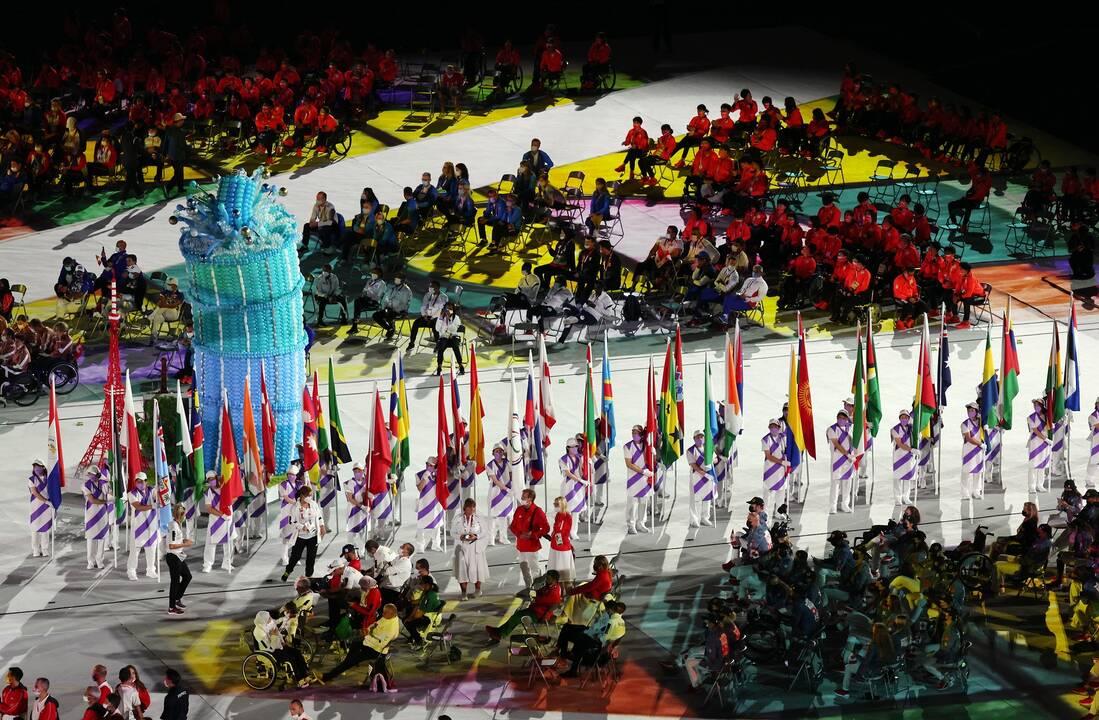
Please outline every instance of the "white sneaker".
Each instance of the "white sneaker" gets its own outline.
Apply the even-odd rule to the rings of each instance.
[[[637,531],[634,526],[631,525],[627,527],[627,533],[628,535],[632,535],[637,534]]]
[[[87,569],[90,570],[94,569],[94,563],[90,562],[88,563],[87,564]]]
[[[840,508],[840,512],[845,513],[852,513],[853,511],[852,507],[846,506],[841,506]]]
[[[127,576],[129,580],[133,581],[137,581],[138,579],[136,573],[127,573]]]
[[[649,528],[646,525],[642,524],[637,524],[636,528],[638,532],[645,533],[650,532]]]
[[[715,525],[714,524],[711,520],[707,518],[702,520],[701,523],[704,526],[712,527]]]
[[[145,576],[148,578],[154,579],[158,579],[159,577],[159,573],[154,573],[146,572]]]
[[[204,565],[202,568],[201,572],[204,573],[209,573],[212,571],[212,567]]]

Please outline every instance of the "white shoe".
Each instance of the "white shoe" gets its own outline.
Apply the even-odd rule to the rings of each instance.
[[[649,528],[646,525],[642,524],[637,524],[636,528],[638,532],[645,533],[650,532]]]
[[[159,577],[159,573],[154,573],[146,572],[145,576],[148,578],[153,579],[158,579]]]
[[[88,562],[87,565],[87,569],[90,570],[94,569],[94,563],[90,562]]]
[[[234,566],[230,565],[228,566],[222,566],[223,570],[230,573],[234,571]]]
[[[204,573],[209,573],[212,571],[212,567],[204,565],[202,568],[201,572]]]
[[[127,576],[129,580],[133,581],[137,581],[138,579],[136,573],[127,573]]]
[[[852,507],[846,506],[841,506],[840,508],[840,512],[845,513],[852,513],[853,511]]]
[[[637,531],[633,525],[631,525],[627,527],[627,533],[628,535],[632,535],[637,534]]]
[[[707,518],[701,521],[701,525],[711,527],[715,526],[713,522]]]

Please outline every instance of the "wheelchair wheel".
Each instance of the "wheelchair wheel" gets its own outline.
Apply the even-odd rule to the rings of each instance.
[[[522,65],[521,64],[516,67],[516,71],[502,89],[505,96],[509,96],[520,92],[523,86],[524,78]]]
[[[345,125],[340,125],[340,133],[333,143],[331,150],[333,153],[342,157],[346,157],[351,149],[352,141],[352,137],[351,130]]]
[[[616,73],[613,66],[608,66],[607,72],[602,75],[599,79],[599,87],[603,90],[608,92],[614,90],[616,83]]]
[[[73,391],[79,383],[79,372],[77,367],[73,364],[69,362],[61,362],[54,366],[50,372],[50,376],[53,378],[55,390],[58,395],[65,395]]]
[[[258,690],[265,690],[269,688],[276,682],[278,674],[278,664],[274,657],[266,653],[254,652],[245,657],[242,663],[242,673],[245,681],[249,687]]]
[[[27,374],[8,381],[4,389],[4,396],[12,401],[17,405],[21,407],[28,407],[34,404],[37,400],[40,393],[40,389],[36,380],[28,374]]]
[[[978,590],[987,591],[991,586],[994,571],[994,567],[991,559],[982,553],[973,552],[963,557],[958,563],[958,574],[964,586],[969,590]]]
[[[309,638],[299,638],[296,643],[296,646],[308,663],[312,662],[313,659],[316,652],[316,646],[313,640]]]
[[[1026,169],[1032,162],[1036,165],[1041,162],[1041,155],[1036,146],[1030,138],[1024,137],[1011,144],[1003,153],[1002,167],[1012,172],[1019,173]]]

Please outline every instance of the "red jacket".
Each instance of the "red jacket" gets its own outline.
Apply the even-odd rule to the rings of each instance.
[[[299,127],[308,127],[316,125],[318,114],[317,109],[310,103],[306,102],[301,104],[295,109],[294,116],[294,124]]]
[[[971,272],[961,276],[954,292],[962,298],[970,299],[968,298],[984,297],[985,291],[983,286]]]
[[[693,135],[700,138],[704,136],[708,133],[711,124],[709,119],[704,115],[697,115],[689,121],[687,128],[689,135]]]
[[[519,64],[520,58],[518,51],[513,48],[509,50],[506,48],[502,48],[497,54],[495,60],[495,65],[499,67],[502,66],[515,66]]]
[[[379,588],[375,586],[367,593],[362,603],[356,602],[350,603],[350,609],[361,617],[361,626],[364,631],[377,620],[379,611],[382,605],[382,597]]]
[[[750,143],[753,148],[765,152],[772,150],[775,146],[777,141],[777,134],[774,129],[767,127],[760,131],[754,132],[750,139]]]
[[[20,684],[13,688],[5,685],[0,693],[0,714],[7,715],[23,716],[27,713],[28,703],[28,690],[24,685]]]
[[[757,104],[754,100],[741,98],[736,101],[733,105],[733,110],[739,111],[739,122],[752,122],[756,120],[757,116],[758,108]]]
[[[723,111],[720,117],[712,121],[710,131],[711,135],[718,143],[724,143],[728,141],[733,130],[734,122],[727,112]]]
[[[896,301],[903,301],[919,297],[919,288],[917,280],[914,276],[910,278],[903,273],[895,278],[893,285],[893,294]]]
[[[539,620],[548,621],[553,620],[553,610],[562,603],[562,592],[560,584],[556,584],[552,586],[545,586],[538,590],[534,599],[530,606],[531,610]]]
[[[644,150],[648,148],[649,142],[649,136],[643,127],[638,126],[636,127],[631,127],[626,136],[625,140],[625,144],[634,149]]]
[[[871,273],[864,267],[856,268],[852,266],[848,271],[844,280],[844,288],[854,294],[861,294],[869,291],[871,283]]]
[[[713,169],[717,157],[716,153],[712,150],[704,152],[701,148],[696,154],[693,160],[691,168],[691,174],[703,177],[712,177]]]
[[[555,517],[554,523],[550,539],[550,549],[560,551],[572,551],[571,538],[571,532],[573,521],[571,514],[558,512]]]
[[[918,248],[914,245],[909,243],[900,247],[894,255],[893,263],[897,269],[916,268],[920,266],[920,258]]]
[[[799,255],[790,262],[790,267],[795,277],[802,280],[809,278],[816,272],[816,260],[810,256]]]
[[[823,206],[818,211],[817,216],[820,220],[822,227],[826,228],[830,226],[840,227],[842,216],[840,210],[835,204]]]
[[[663,160],[668,160],[670,158],[676,147],[676,141],[674,135],[670,134],[663,134],[656,140],[658,153]]]
[[[590,47],[587,56],[588,63],[602,64],[606,64],[610,62],[611,56],[611,49],[608,43],[596,40]]]
[[[561,52],[556,48],[545,50],[542,54],[540,64],[541,72],[558,73],[562,71],[564,61]]]
[[[580,585],[576,586],[569,590],[568,595],[582,595],[591,600],[600,601],[604,595],[610,591],[613,585],[612,577],[609,570],[599,570],[593,579]]]
[[[530,507],[520,505],[515,512],[508,528],[516,538],[516,549],[520,552],[538,552],[541,548],[541,538],[547,535],[550,529],[547,518],[543,510],[533,503]],[[530,537],[525,537],[528,533]]]

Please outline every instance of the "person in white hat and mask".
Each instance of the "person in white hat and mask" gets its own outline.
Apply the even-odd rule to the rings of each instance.
[[[55,512],[48,496],[47,473],[45,465],[42,460],[35,458],[32,464],[32,472],[28,479],[28,488],[30,497],[29,518],[29,526],[31,537],[31,547],[32,557],[46,556],[50,555],[50,539],[53,529]]]
[[[426,462],[425,468],[416,474],[416,486],[418,491],[417,510],[417,526],[418,530],[416,542],[422,553],[433,547],[437,550],[442,550],[442,535],[444,523],[444,511],[436,495],[436,483],[437,461],[436,456],[429,456]]]
[[[689,507],[690,527],[709,526],[715,525],[710,517],[711,513],[715,487],[715,478],[712,472],[712,465],[706,462],[705,453],[705,433],[698,429],[693,436],[694,443],[687,448],[686,456],[691,472],[691,498]]]
[[[87,556],[87,569],[102,568],[107,540],[114,514],[110,501],[109,480],[95,467],[90,467],[87,471],[87,477],[83,486],[85,505],[84,519]]]
[[[982,435],[979,408],[977,402],[971,402],[966,405],[967,416],[960,427],[963,442],[961,453],[962,466],[961,473],[961,496],[963,500],[970,498],[977,499],[983,497],[983,486],[985,455],[985,449]]]
[[[917,469],[918,457],[918,450],[912,447],[911,412],[907,409],[902,409],[899,413],[899,422],[891,429],[890,433],[893,447],[892,459],[895,505],[902,506],[914,503],[912,492]]]
[[[764,508],[768,515],[773,513],[779,503],[778,498],[785,490],[786,483],[791,481],[789,469],[790,464],[786,457],[786,435],[783,421],[777,417],[769,421],[767,434],[762,437],[761,444],[763,455],[763,498],[765,498]]]
[[[829,513],[833,514],[838,511],[847,513],[853,511],[849,504],[851,497],[851,486],[855,472],[854,467],[855,456],[853,452],[851,430],[851,420],[846,410],[842,410],[837,413],[837,421],[826,430],[826,437],[830,446],[830,475],[831,485],[829,505]]]
[[[577,521],[583,522],[587,520],[590,485],[584,477],[583,459],[580,453],[579,441],[574,437],[570,437],[566,444],[566,452],[559,460],[559,468],[562,479],[560,495],[566,498],[570,512]]]
[[[647,440],[645,428],[636,424],[631,430],[631,440],[623,446],[623,455],[627,473],[626,489],[627,499],[627,533],[650,532],[645,523],[647,500],[653,489],[653,478],[654,474],[647,457]],[[655,452],[652,460],[655,465]]]
[[[1027,443],[1028,459],[1028,489],[1030,493],[1035,493],[1048,488],[1051,457],[1051,442],[1048,436],[1048,431],[1045,402],[1043,398],[1035,398],[1033,402],[1034,412],[1028,416],[1027,423],[1029,434]]]
[[[147,475],[143,472],[138,472],[135,476],[135,487],[128,494],[128,500],[131,510],[131,531],[130,548],[127,563],[127,575],[130,580],[137,580],[137,572],[141,550],[145,550],[146,576],[152,578],[158,578],[158,560],[157,553],[160,536],[155,507],[154,488],[147,483]]]
[[[297,491],[305,483],[301,476],[301,467],[295,462],[289,465],[285,476],[278,486],[278,492],[280,499],[280,506],[278,519],[279,527],[279,533],[282,544],[282,565],[289,564],[289,552],[295,541],[294,529],[290,521],[292,511],[297,502],[296,497]]]
[[[489,482],[488,492],[489,502],[489,516],[492,526],[488,539],[488,546],[496,545],[497,539],[501,545],[509,545],[508,528],[517,503],[517,495],[513,487],[504,443],[500,442],[493,448],[492,457],[486,464],[486,476]]]
[[[353,464],[352,476],[344,486],[343,490],[348,504],[346,527],[346,531],[349,536],[348,542],[357,546],[365,543],[368,528],[369,512],[369,504],[367,498],[367,479],[363,463],[357,461]]]
[[[1099,398],[1096,398],[1094,411],[1088,416],[1089,432],[1089,447],[1090,451],[1086,474],[1086,482],[1087,488],[1094,488],[1099,486]]]
[[[220,508],[222,488],[222,480],[216,472],[212,470],[206,473],[206,486],[203,499],[203,503],[209,515],[206,541],[204,547],[202,573],[211,573],[215,560],[218,546],[223,548],[222,569],[230,573],[233,568],[234,543],[232,542],[234,534],[233,512],[223,513]]]
[[[869,434],[869,427],[867,427],[864,436],[864,456],[858,467],[858,479],[863,480],[869,478],[869,469],[870,465],[869,458],[869,454],[873,447],[873,439]],[[848,396],[844,401],[844,409],[847,413],[849,418],[854,418],[854,400],[852,396]]]

